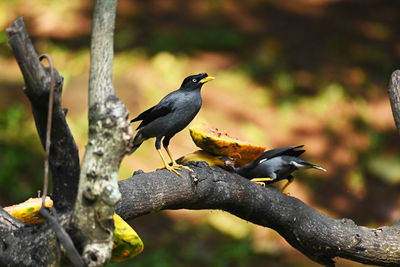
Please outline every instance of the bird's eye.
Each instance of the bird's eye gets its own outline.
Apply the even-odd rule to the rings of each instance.
[[[192,78],[192,82],[196,83],[197,81],[198,80],[194,78],[193,80]]]

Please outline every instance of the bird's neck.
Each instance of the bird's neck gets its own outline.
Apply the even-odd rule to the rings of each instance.
[[[178,90],[184,92],[198,92],[198,94],[201,90],[201,87],[193,89],[194,88],[188,88],[182,87]]]

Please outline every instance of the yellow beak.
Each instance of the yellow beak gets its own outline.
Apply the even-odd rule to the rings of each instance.
[[[211,76],[207,76],[209,77],[204,78],[199,81],[201,83],[205,83],[209,81],[216,79],[215,78]]]

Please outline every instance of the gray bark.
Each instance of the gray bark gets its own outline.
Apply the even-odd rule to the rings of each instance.
[[[113,216],[116,204],[120,198],[120,193],[118,189],[118,172],[121,160],[126,153],[132,134],[128,119],[128,113],[125,107],[115,95],[112,83],[113,51],[113,37],[117,0],[97,0],[94,7],[92,28],[90,74],[89,87],[89,139],[82,165],[76,204],[74,210],[73,222],[77,231],[75,237],[79,242],[85,262],[91,266],[102,266],[110,260],[113,241]]]

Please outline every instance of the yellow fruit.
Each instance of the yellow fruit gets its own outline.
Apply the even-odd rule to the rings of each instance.
[[[27,224],[37,224],[41,222],[44,220],[38,213],[41,207],[42,202],[42,198],[29,198],[29,199],[22,203],[7,207],[4,207],[5,212],[6,211],[12,216],[18,219]],[[53,205],[53,201],[49,198],[51,197],[46,197],[45,202],[45,207],[52,207]]]
[[[206,124],[199,124],[189,128],[190,134],[195,144],[199,147],[206,151],[215,155],[219,155],[228,156],[235,159],[235,165],[236,167],[245,165],[254,160],[258,157],[265,151],[266,147],[251,144],[245,141],[240,140],[233,138],[228,135],[226,131],[221,131]]]
[[[114,213],[114,222],[115,226],[114,235],[114,241],[112,253],[111,262],[120,262],[128,260],[134,257],[139,254],[143,251],[144,246],[142,241],[135,231],[131,228],[129,224],[124,221],[121,217]]]

